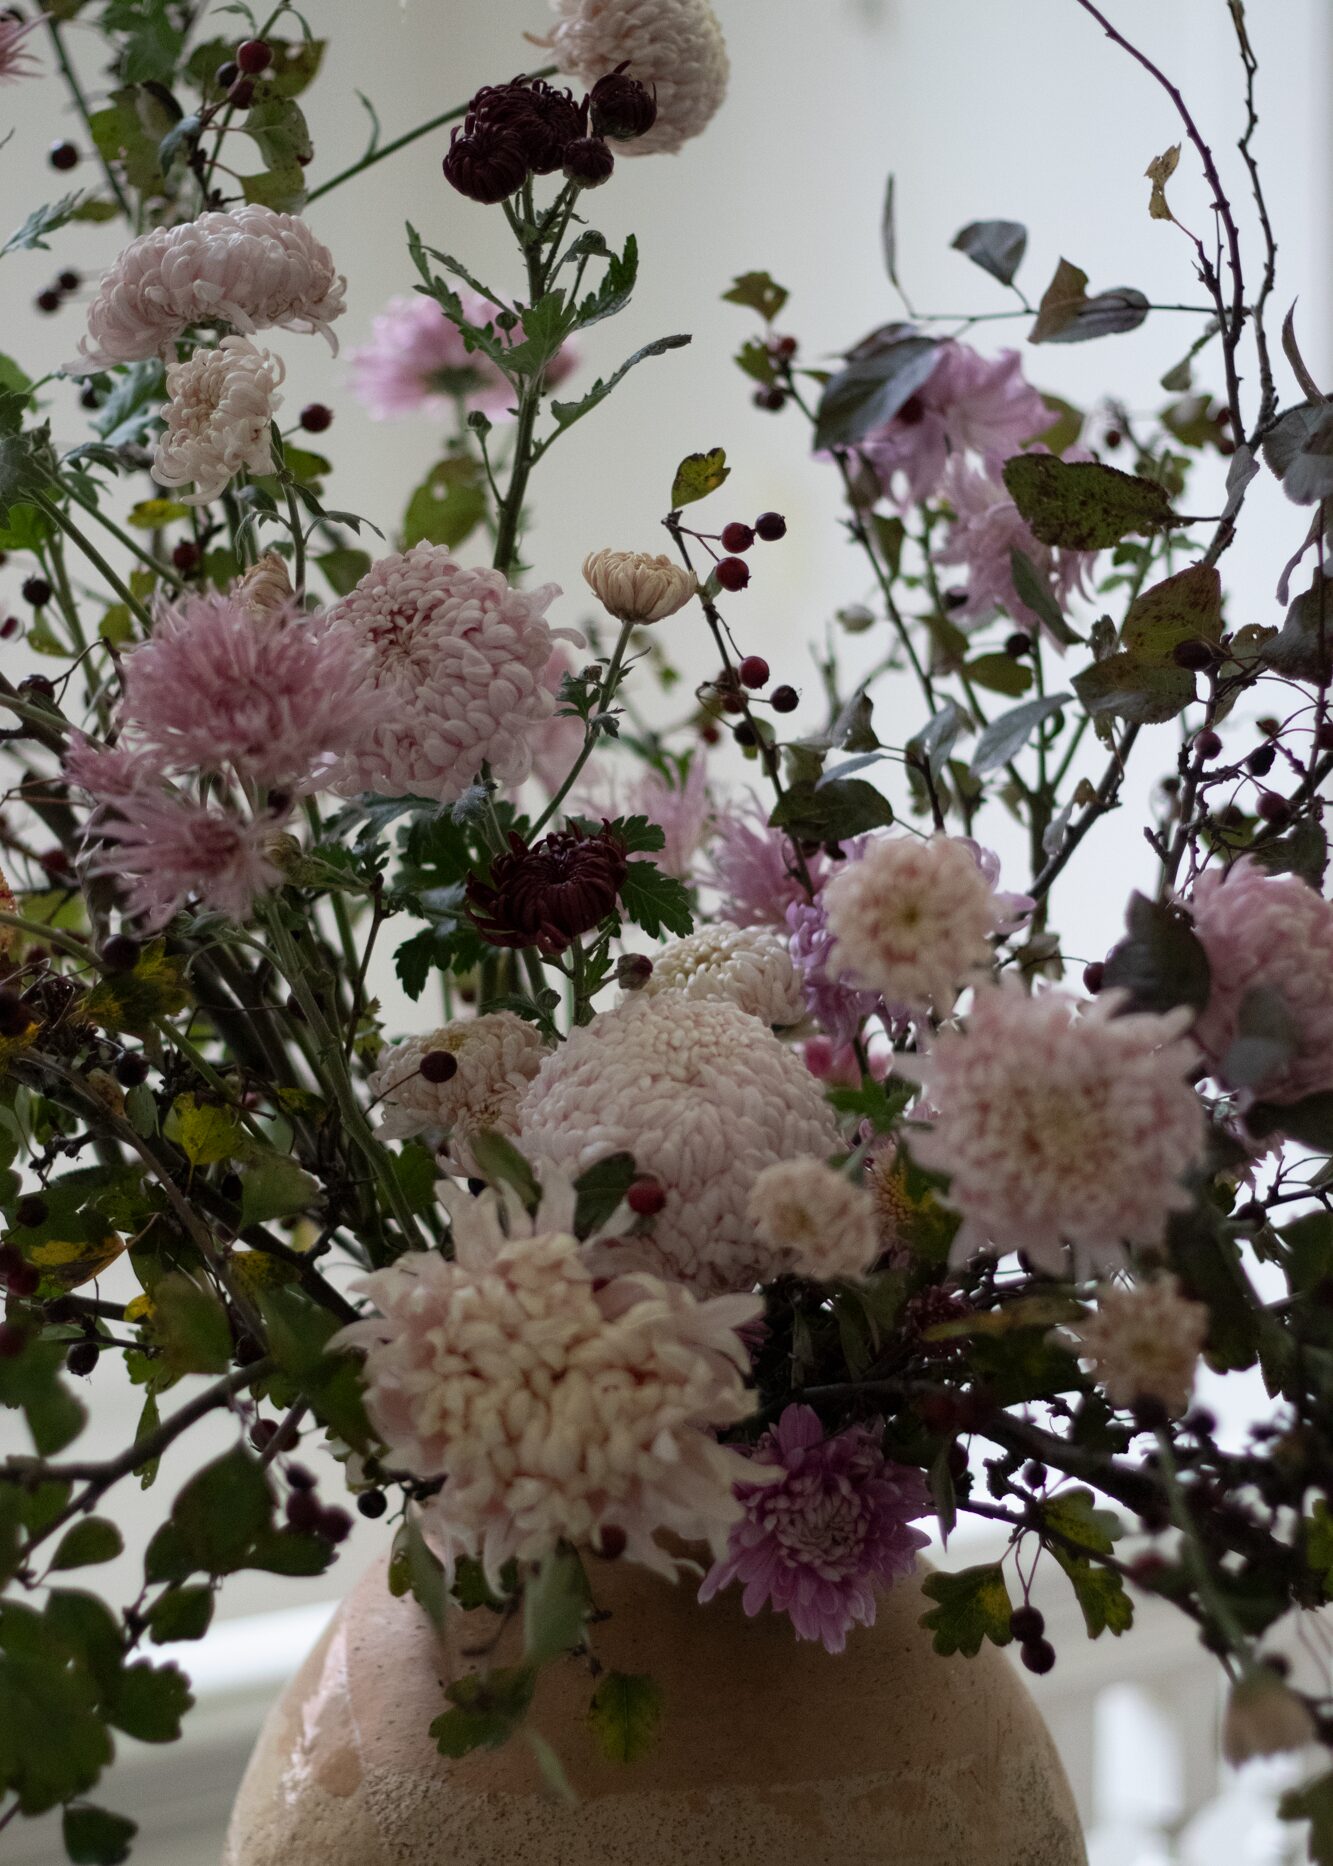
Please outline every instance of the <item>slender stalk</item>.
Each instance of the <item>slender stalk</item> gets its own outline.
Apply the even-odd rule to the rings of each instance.
[[[185,589],[185,583],[173,567],[147,550],[102,510],[102,508],[69,483],[53,479],[54,484],[113,535],[121,545],[170,586],[178,591]]]
[[[109,586],[138,619],[147,634],[151,635],[153,628],[151,616],[98,550],[65,513],[43,492],[34,488],[26,495],[71,541],[97,569]]]
[[[55,18],[48,14],[45,21],[60,70],[82,120],[91,145],[96,149],[97,145],[92,131],[90,110],[64,42],[60,24]],[[98,159],[108,184],[122,213],[133,223],[134,217],[132,207],[106,157],[98,150]]]
[[[534,840],[556,813],[581,773],[601,734],[601,728],[594,722],[587,727],[583,746],[570,771],[532,828],[530,840]],[[614,699],[633,625],[623,624],[613,654],[599,692],[597,707],[598,714],[605,714]]]

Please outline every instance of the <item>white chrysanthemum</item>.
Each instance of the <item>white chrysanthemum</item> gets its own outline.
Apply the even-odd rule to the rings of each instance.
[[[655,93],[659,112],[653,128],[644,136],[617,146],[617,154],[674,153],[706,128],[725,97],[729,76],[729,63],[722,31],[709,0],[551,0],[561,18],[547,39],[559,69],[589,87],[627,62],[629,75]]]
[[[678,612],[699,590],[695,574],[662,554],[603,549],[590,554],[583,563],[583,578],[610,614],[625,623],[649,625]]]
[[[388,795],[413,794],[452,803],[473,783],[485,762],[499,783],[521,783],[532,767],[531,731],[556,713],[556,698],[543,678],[558,637],[583,645],[578,631],[550,629],[544,614],[560,588],[550,583],[527,591],[513,589],[499,570],[464,567],[447,548],[421,543],[408,552],[382,558],[331,612],[336,622],[354,630],[373,646],[375,686],[392,694],[396,706],[348,763],[338,786],[347,794],[367,789]]]
[[[747,1209],[761,1239],[771,1248],[779,1267],[818,1281],[864,1276],[879,1252],[874,1199],[865,1187],[851,1181],[818,1158],[807,1157],[780,1161],[760,1172],[751,1189]]]
[[[245,333],[272,327],[323,334],[336,352],[331,325],[344,312],[345,279],[336,273],[330,252],[299,217],[247,203],[229,212],[208,212],[191,221],[151,230],[124,250],[104,278],[89,312],[88,334],[79,346],[89,364],[100,367],[168,354],[174,341],[191,325],[220,320]]]
[[[800,1059],[756,1019],[732,1003],[665,992],[655,996],[635,995],[615,1011],[597,1016],[547,1056],[517,1113],[522,1145],[533,1161],[544,1161],[574,1176],[611,1152],[629,1151],[642,1174],[656,1176],[666,1190],[666,1205],[653,1221],[652,1249],[662,1271],[702,1291],[746,1288],[763,1279],[768,1259],[745,1207],[755,1178],[765,1167],[794,1155],[828,1155],[838,1146],[838,1130],[818,1084]]]
[[[242,467],[259,476],[274,471],[269,426],[283,398],[276,393],[286,374],[281,360],[255,347],[246,337],[228,336],[215,348],[200,348],[185,362],[169,366],[165,374],[169,400],[165,408],[166,429],[158,439],[151,471],[161,486],[178,487],[193,483],[195,491],[183,497],[186,504],[205,503],[218,496]]]
[[[539,1561],[564,1540],[580,1547],[623,1545],[626,1557],[672,1577],[678,1563],[654,1539],[661,1532],[723,1552],[729,1525],[741,1516],[732,1485],[754,1476],[745,1457],[717,1443],[714,1432],[745,1419],[753,1405],[742,1378],[749,1361],[735,1331],[757,1317],[759,1302],[743,1295],[701,1300],[642,1272],[596,1280],[572,1232],[575,1194],[565,1181],[549,1188],[537,1215],[529,1220],[514,1199],[443,1189],[453,1223],[454,1262],[432,1252],[411,1252],[359,1284],[381,1313],[344,1329],[339,1344],[364,1348],[366,1407],[395,1465],[425,1480],[447,1480],[426,1514],[449,1568],[463,1554],[480,1559],[494,1584],[507,1560]]]
[[[1141,1399],[1156,1399],[1173,1416],[1182,1415],[1189,1407],[1198,1361],[1209,1329],[1207,1307],[1182,1296],[1178,1279],[1166,1273],[1147,1282],[1134,1285],[1106,1284],[1096,1289],[1096,1312],[1069,1330],[1078,1342],[1081,1356],[1091,1362],[1094,1375],[1116,1407],[1129,1408]]]
[[[1053,990],[1030,998],[1017,985],[979,991],[964,1029],[943,1029],[911,1070],[922,1082],[934,1125],[912,1140],[917,1161],[951,1179],[946,1201],[965,1219],[953,1247],[956,1262],[980,1248],[1023,1252],[1052,1275],[1069,1274],[1068,1248],[1076,1274],[1123,1263],[1123,1246],[1160,1244],[1170,1214],[1192,1202],[1184,1181],[1204,1150],[1205,1124],[1200,1100],[1188,1080],[1198,1055],[1183,1035],[1192,1013],[1116,1015],[1124,994],[1105,992],[1089,1006]],[[898,1057],[894,1067],[908,1074],[908,1058]]]
[[[445,1165],[464,1176],[476,1170],[469,1142],[477,1134],[488,1129],[510,1137],[517,1132],[517,1106],[524,1091],[536,1075],[546,1050],[534,1025],[506,1010],[455,1022],[426,1035],[414,1037],[383,1052],[369,1084],[382,1109],[380,1132],[383,1139],[423,1136],[446,1153]],[[458,1069],[446,1082],[430,1082],[420,1072],[423,1056],[442,1051],[454,1057]]]
[[[962,988],[979,980],[990,967],[990,938],[1006,917],[968,844],[941,835],[925,841],[907,835],[870,840],[859,858],[845,862],[824,885],[822,899],[834,944],[828,970],[861,988],[878,991],[890,1005],[947,1014]]]
[[[726,999],[771,1026],[792,1027],[805,1016],[804,992],[784,939],[774,929],[757,926],[742,928],[719,921],[688,936],[669,943],[653,956],[653,972],[644,989],[647,993],[682,992],[693,1000]]]

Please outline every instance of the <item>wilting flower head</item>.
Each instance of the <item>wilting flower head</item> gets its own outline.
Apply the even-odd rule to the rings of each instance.
[[[476,1170],[470,1141],[487,1130],[511,1137],[517,1132],[517,1107],[523,1091],[536,1075],[546,1048],[535,1026],[507,1010],[456,1022],[383,1050],[368,1084],[381,1109],[380,1135],[385,1139],[422,1136],[444,1156],[449,1169],[465,1175]],[[421,1071],[424,1058],[446,1054],[457,1065],[444,1081],[428,1066],[430,1079]]]
[[[338,780],[345,793],[366,789],[387,795],[414,794],[452,803],[468,788],[486,762],[500,783],[520,783],[531,767],[529,729],[555,714],[555,698],[543,678],[559,635],[582,645],[577,631],[550,629],[544,615],[559,588],[549,583],[524,592],[512,588],[500,571],[464,567],[446,548],[423,543],[380,560],[330,615],[372,648],[371,680],[390,697],[392,711],[358,747]]]
[[[648,994],[674,990],[694,999],[722,999],[733,1003],[770,1026],[789,1027],[801,1022],[805,1009],[802,988],[784,941],[774,930],[763,927],[738,928],[726,922],[714,922],[687,936],[668,943],[653,958],[653,974],[643,989]]]
[[[986,620],[999,608],[1034,633],[1046,626],[1039,615],[1019,598],[1012,576],[1012,553],[1015,549],[1026,555],[1062,610],[1074,593],[1088,594],[1085,579],[1095,554],[1042,545],[1033,534],[999,478],[955,460],[944,477],[944,493],[957,515],[936,555],[938,563],[959,566],[967,573],[966,600],[949,612],[953,621]]]
[[[1250,1759],[1302,1749],[1319,1739],[1312,1713],[1302,1698],[1271,1668],[1259,1662],[1246,1672],[1232,1687],[1223,1720],[1222,1749],[1227,1761],[1235,1767]]]
[[[95,833],[104,845],[94,849],[86,867],[89,875],[109,877],[119,883],[125,893],[125,911],[152,931],[161,928],[190,898],[241,925],[250,917],[255,900],[283,880],[269,849],[276,830],[273,821],[245,821],[234,813],[154,786],[137,789],[95,814]]]
[[[1198,1360],[1208,1332],[1209,1318],[1206,1306],[1182,1297],[1178,1278],[1167,1273],[1136,1285],[1102,1284],[1096,1291],[1096,1311],[1070,1329],[1078,1342],[1080,1355],[1092,1363],[1094,1375],[1116,1407],[1131,1408],[1141,1399],[1157,1400],[1172,1416],[1182,1415],[1189,1407]]]
[[[846,982],[833,958],[834,939],[829,927],[823,889],[812,902],[803,894],[786,909],[790,954],[802,980],[807,1011],[825,1035],[838,1044],[853,1044],[865,1019],[885,1011],[880,993]]]
[[[504,85],[484,87],[471,98],[463,128],[467,136],[510,138],[519,145],[531,174],[548,175],[561,168],[568,143],[586,135],[586,111],[574,101],[571,91],[556,89],[541,79],[521,76]]]
[[[1123,1262],[1123,1246],[1159,1244],[1170,1214],[1191,1204],[1183,1179],[1200,1158],[1204,1141],[1204,1111],[1187,1078],[1197,1054],[1184,1036],[1190,1012],[1117,1014],[1123,994],[1106,991],[1089,1006],[1055,990],[1029,997],[1018,986],[978,990],[965,1028],[939,1031],[923,1062],[914,1065],[934,1114],[931,1131],[913,1136],[912,1153],[922,1165],[951,1177],[947,1201],[964,1219],[953,1249],[956,1261],[987,1245],[1000,1254],[1020,1249],[1051,1275],[1069,1274],[1066,1246],[1072,1251],[1074,1275]],[[908,1073],[908,1059],[898,1058],[898,1071]]]
[[[26,40],[40,22],[39,18],[28,20],[7,14],[0,14],[0,83],[14,81],[39,75],[40,68],[33,59]]]
[[[101,367],[167,354],[175,340],[191,325],[220,319],[246,334],[269,326],[323,333],[336,351],[331,325],[343,313],[345,280],[335,272],[331,254],[301,219],[253,203],[225,212],[207,212],[192,221],[154,229],[127,246],[103,280],[89,314],[89,332],[80,347],[89,363]]]
[[[860,1424],[828,1437],[814,1409],[793,1403],[760,1440],[753,1457],[754,1477],[776,1466],[782,1474],[777,1482],[739,1485],[744,1517],[731,1531],[727,1556],[710,1571],[699,1594],[704,1603],[734,1581],[743,1583],[742,1607],[753,1618],[765,1604],[790,1617],[798,1639],[819,1640],[830,1653],[842,1653],[852,1626],[875,1624],[878,1592],[911,1573],[928,1537],[910,1524],[932,1508],[921,1472],[885,1460],[873,1431]]]
[[[652,129],[658,115],[655,94],[644,84],[629,74],[626,63],[596,81],[589,94],[589,108],[592,128],[596,135],[622,141],[638,139]]]
[[[729,76],[729,65],[721,28],[708,0],[551,0],[560,17],[547,40],[558,66],[588,87],[623,68],[652,92],[658,106],[654,126],[628,145],[628,154],[677,152],[686,140],[701,133],[723,102]]]
[[[629,866],[624,845],[608,826],[592,836],[576,826],[550,834],[531,846],[511,831],[508,852],[495,857],[487,884],[474,875],[466,884],[470,917],[492,945],[517,948],[535,946],[547,955],[562,952],[577,936],[594,928],[613,911]]]
[[[968,844],[940,835],[926,841],[904,835],[869,838],[857,858],[844,862],[826,881],[822,894],[833,955],[824,963],[838,978],[878,993],[895,1006],[947,1015],[961,990],[987,974],[991,961],[990,939],[1005,917]]]
[[[737,925],[764,924],[785,927],[790,906],[811,899],[797,867],[794,846],[785,831],[768,826],[766,811],[754,802],[748,810],[723,812],[715,819],[709,880],[720,896],[721,913]],[[807,870],[816,889],[828,866],[819,854],[807,859]]]
[[[863,1277],[879,1253],[874,1201],[869,1191],[820,1160],[808,1157],[780,1161],[764,1169],[753,1183],[747,1209],[761,1239],[773,1251],[775,1274],[778,1267],[814,1280]]]
[[[217,497],[242,467],[259,476],[274,471],[269,428],[282,399],[276,392],[286,373],[281,361],[243,337],[228,336],[215,348],[199,347],[186,362],[170,365],[166,372],[168,399],[164,412],[167,427],[157,440],[152,475],[163,486],[176,487],[194,483],[194,492],[184,497],[185,504],[203,504]]]
[[[121,719],[135,741],[158,752],[162,768],[183,772],[231,770],[261,787],[309,790],[327,780],[333,765],[383,717],[386,705],[370,679],[371,650],[350,632],[333,627],[325,617],[299,621],[289,608],[257,617],[232,596],[190,596],[157,612],[153,636],[124,657]]]
[[[392,299],[373,321],[370,343],[350,353],[351,390],[375,420],[415,414],[443,417],[451,414],[456,400],[495,419],[505,415],[515,403],[515,391],[494,362],[480,350],[469,352],[462,334],[432,297],[420,294]],[[459,294],[465,318],[481,328],[490,322],[497,339],[510,344],[523,341],[522,325],[505,334],[493,322],[499,307],[465,288]],[[547,367],[545,381],[548,389],[564,379],[575,365],[573,347],[566,344]]]
[[[875,469],[886,494],[906,505],[927,499],[939,489],[949,458],[968,451],[997,466],[1051,426],[1053,417],[1039,393],[1023,379],[1021,356],[1011,349],[989,359],[964,343],[948,340],[938,344],[936,365],[927,380],[890,421],[864,438],[858,447]]]
[[[1228,1081],[1226,1062],[1241,1028],[1243,1006],[1252,993],[1271,997],[1273,1012],[1261,1022],[1285,1024],[1287,1041],[1275,1049],[1268,1067],[1245,1069],[1242,1085],[1266,1101],[1288,1103],[1333,1088],[1333,905],[1295,874],[1270,874],[1258,863],[1244,857],[1226,871],[1208,870],[1196,881],[1190,905],[1196,931],[1208,957],[1211,974],[1210,996],[1193,1032],[1221,1080]]]
[[[230,593],[232,599],[252,617],[262,619],[288,610],[294,595],[294,590],[285,560],[277,552],[265,552],[238,578]]]
[[[625,624],[647,624],[657,622],[681,609],[698,591],[696,575],[665,555],[605,549],[592,553],[584,560],[583,573],[586,582],[609,613]]]
[[[761,1022],[730,1003],[665,992],[654,997],[640,993],[572,1033],[546,1060],[519,1107],[520,1135],[525,1151],[574,1176],[611,1152],[630,1151],[641,1173],[661,1180],[667,1203],[654,1220],[650,1253],[663,1272],[703,1291],[744,1288],[761,1278],[766,1255],[746,1210],[750,1188],[762,1168],[794,1154],[828,1154],[839,1144],[836,1124],[818,1085],[801,1062]]]
[[[488,1192],[475,1201],[450,1187],[442,1191],[453,1221],[454,1262],[432,1252],[410,1252],[359,1285],[381,1313],[344,1329],[339,1343],[365,1349],[366,1406],[396,1465],[425,1480],[446,1479],[428,1514],[450,1573],[459,1555],[479,1558],[493,1585],[507,1560],[538,1561],[565,1541],[584,1548],[623,1539],[625,1557],[673,1577],[677,1561],[655,1539],[660,1531],[721,1550],[740,1509],[731,1487],[747,1470],[742,1455],[719,1444],[714,1432],[745,1419],[753,1404],[741,1377],[749,1359],[735,1331],[757,1317],[758,1300],[734,1296],[705,1301],[645,1273],[596,1280],[573,1234],[574,1194],[568,1185],[549,1189],[534,1219]]]

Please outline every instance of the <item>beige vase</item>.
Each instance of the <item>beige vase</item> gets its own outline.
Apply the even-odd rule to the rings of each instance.
[[[988,1645],[975,1660],[937,1658],[917,1621],[926,1604],[915,1584],[900,1584],[881,1600],[876,1627],[854,1631],[842,1657],[795,1640],[785,1617],[744,1617],[736,1588],[700,1609],[689,1585],[672,1586],[638,1568],[597,1564],[596,1596],[612,1616],[595,1631],[597,1655],[606,1668],[653,1675],[666,1697],[661,1739],[647,1759],[627,1765],[604,1760],[584,1722],[592,1686],[585,1663],[571,1660],[544,1673],[530,1721],[556,1750],[580,1801],[571,1807],[545,1787],[531,1747],[522,1740],[454,1762],[439,1757],[427,1728],[442,1707],[441,1684],[475,1665],[465,1654],[494,1640],[497,1620],[483,1611],[449,1616],[443,1647],[414,1600],[391,1598],[381,1562],[362,1579],[265,1723],[237,1798],[223,1866],[752,1866],[763,1859],[784,1866],[1085,1866],[1085,1853],[1068,1783],[1034,1703],[1006,1658]]]

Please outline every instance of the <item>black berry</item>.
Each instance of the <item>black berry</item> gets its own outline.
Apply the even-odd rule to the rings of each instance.
[[[25,1261],[21,1261],[8,1272],[6,1280],[11,1295],[18,1298],[27,1298],[35,1294],[40,1284],[41,1275],[37,1267]]]
[[[113,973],[127,973],[133,971],[140,959],[142,950],[138,941],[124,934],[110,936],[102,947],[100,956],[104,970]]]
[[[41,607],[50,602],[53,593],[52,586],[44,577],[35,575],[26,578],[22,586],[22,594],[25,600],[34,607]]]
[[[62,295],[55,288],[49,288],[37,294],[35,301],[36,308],[43,313],[48,314],[55,312],[62,306]]]
[[[47,1218],[49,1209],[46,1200],[37,1194],[29,1194],[19,1200],[15,1209],[16,1224],[24,1228],[35,1228],[41,1226]]]
[[[752,748],[758,744],[758,735],[753,725],[747,721],[742,721],[733,730],[733,739],[736,744],[745,749]]]
[[[750,571],[748,565],[741,558],[729,556],[721,559],[716,566],[716,574],[720,585],[723,589],[733,593],[745,588],[750,579]]]
[[[1011,1630],[1015,1638],[1024,1643],[1041,1639],[1046,1631],[1044,1617],[1039,1610],[1029,1605],[1025,1605],[1014,1610],[1011,1617]]]
[[[1083,973],[1083,983],[1090,994],[1095,995],[1101,991],[1104,982],[1105,968],[1104,962],[1094,961],[1085,966]]]
[[[249,1438],[255,1449],[261,1452],[267,1448],[280,1429],[277,1422],[269,1419],[259,1419],[252,1424],[249,1431]]]
[[[57,277],[57,286],[63,293],[69,293],[77,290],[82,282],[80,273],[67,269],[60,272]]]
[[[313,1491],[317,1484],[316,1477],[305,1467],[295,1463],[286,1468],[285,1475],[288,1483],[294,1491]]]
[[[456,1056],[447,1050],[428,1051],[423,1057],[420,1066],[420,1073],[423,1079],[429,1083],[438,1085],[449,1082],[458,1072],[458,1064]]]
[[[1025,1667],[1031,1672],[1038,1675],[1044,1675],[1052,1670],[1056,1661],[1056,1653],[1051,1643],[1043,1638],[1024,1643],[1020,1649],[1020,1656]]]
[[[746,687],[754,689],[764,687],[770,678],[769,664],[759,655],[750,655],[743,658],[739,667],[740,679]]]
[[[304,1532],[317,1531],[324,1512],[313,1492],[306,1490],[299,1490],[291,1493],[286,1501],[285,1512],[288,1523],[293,1529]]]
[[[1172,659],[1177,666],[1188,671],[1201,671],[1211,666],[1217,657],[1213,645],[1203,639],[1187,639],[1176,644],[1172,651]]]
[[[302,429],[311,433],[322,433],[328,430],[333,420],[333,411],[326,405],[319,403],[312,403],[305,406],[300,413],[299,422]]]
[[[353,1519],[347,1511],[337,1506],[332,1506],[321,1510],[316,1532],[325,1540],[336,1545],[345,1541],[353,1527]]]
[[[48,153],[48,161],[53,168],[59,171],[67,171],[73,169],[81,159],[77,147],[66,139],[52,144]]]
[[[214,76],[214,81],[217,87],[227,92],[240,76],[240,66],[233,60],[228,60],[218,67]]]
[[[1006,654],[1013,659],[1022,659],[1031,652],[1033,644],[1031,636],[1024,631],[1016,631],[1008,637],[1004,645]]]
[[[85,1377],[91,1374],[95,1368],[100,1354],[99,1344],[93,1340],[82,1340],[73,1344],[68,1351],[66,1357],[66,1368],[70,1374],[79,1377]]]
[[[793,712],[799,704],[799,697],[795,689],[788,685],[783,685],[776,689],[770,697],[770,702],[775,712],[782,714]]]
[[[1276,749],[1270,742],[1255,749],[1246,759],[1246,765],[1249,772],[1256,777],[1262,777],[1272,769],[1276,759]]]
[[[383,1491],[371,1490],[360,1494],[357,1500],[357,1510],[363,1517],[373,1520],[383,1517],[388,1509],[388,1499]]]
[[[750,549],[755,540],[755,533],[751,527],[739,522],[732,522],[723,527],[720,540],[725,550],[730,553],[742,553]]]
[[[273,52],[269,43],[261,39],[254,39],[242,43],[237,49],[236,62],[241,72],[251,77],[256,76],[266,70],[273,60]]]
[[[1223,743],[1219,735],[1211,729],[1205,729],[1198,734],[1194,741],[1194,747],[1197,757],[1203,760],[1210,760],[1219,756],[1223,748]]]
[[[248,109],[254,99],[256,86],[250,78],[242,76],[230,88],[227,94],[229,103],[237,109]]]
[[[766,542],[778,541],[786,535],[787,523],[784,517],[776,512],[770,511],[762,514],[756,519],[754,527],[757,537]]]

